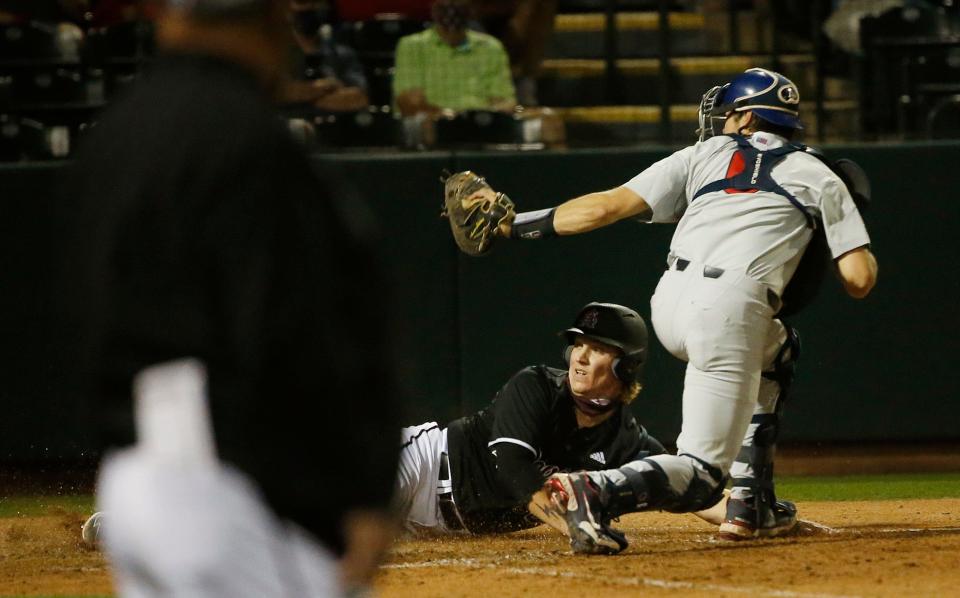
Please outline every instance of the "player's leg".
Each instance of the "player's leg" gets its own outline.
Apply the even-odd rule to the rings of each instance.
[[[788,390],[793,378],[800,348],[799,337],[795,329],[785,326],[780,320],[772,320],[764,360],[765,365],[755,410],[738,456],[731,469],[733,483],[724,521],[720,527],[720,538],[733,540],[782,535],[790,532],[797,524],[795,505],[786,501],[777,501],[773,481],[775,449],[779,434],[781,414]]]
[[[669,482],[669,493],[676,498],[668,498],[663,508],[674,511],[697,511],[713,506],[722,496],[722,489],[750,420],[761,378],[760,373],[766,342],[767,323],[772,312],[764,289],[745,277],[726,273],[717,279],[703,276],[700,267],[692,265],[683,274],[688,279],[674,295],[654,302],[653,322],[658,336],[671,353],[687,357],[688,363],[684,380],[681,432],[677,440],[677,456],[656,456],[647,460],[660,466]]]
[[[609,533],[608,519],[627,512],[656,509],[677,512],[695,512],[714,506],[722,497],[728,471],[736,456],[750,420],[758,390],[766,336],[766,325],[772,312],[765,295],[754,283],[739,284],[740,280],[720,282],[697,274],[662,279],[653,302],[653,322],[660,341],[675,355],[689,358],[683,393],[683,422],[676,455],[660,455],[633,462],[615,470],[555,476],[557,483],[548,489],[566,520],[574,550],[608,552],[623,544]]]
[[[401,449],[397,480],[395,484],[394,501],[396,510],[401,516],[405,526],[410,532],[444,531],[443,521],[438,506],[438,482],[441,466],[441,454],[446,452],[446,431],[440,428],[436,422],[428,422],[422,425],[403,428],[401,432]]]

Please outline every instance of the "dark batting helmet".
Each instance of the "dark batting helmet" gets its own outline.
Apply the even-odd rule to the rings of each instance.
[[[722,123],[730,112],[752,111],[756,116],[774,125],[794,129],[803,129],[799,116],[799,90],[793,82],[779,73],[760,68],[750,68],[725,85],[712,87],[703,95],[699,109],[699,137],[701,141],[718,134],[717,121]]]
[[[643,319],[636,311],[621,305],[609,303],[591,302],[580,310],[572,327],[562,331],[569,345],[564,355],[568,363],[573,345],[578,335],[612,346],[620,350],[622,354],[614,361],[613,368],[614,373],[619,380],[627,384],[640,381],[644,364],[647,358],[648,336],[647,328]]]

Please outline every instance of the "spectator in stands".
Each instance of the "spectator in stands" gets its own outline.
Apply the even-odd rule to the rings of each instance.
[[[437,0],[432,6],[433,28],[400,39],[396,52],[396,66],[393,85],[395,102],[401,113],[406,116],[420,113],[437,114],[444,110],[462,111],[480,109],[510,111],[516,106],[516,96],[510,73],[507,55],[501,43],[492,36],[466,29],[471,15],[470,0]]]
[[[368,107],[367,82],[362,65],[353,49],[335,41],[333,32],[334,10],[330,0],[291,0],[290,7],[293,31],[299,52],[295,59],[295,79],[286,97],[287,101],[294,103],[309,103],[323,111],[356,111]]]
[[[474,0],[479,19],[485,31],[501,40],[508,54],[519,101],[526,106],[537,105],[536,80],[540,73],[547,43],[552,34],[557,7],[557,0]]]

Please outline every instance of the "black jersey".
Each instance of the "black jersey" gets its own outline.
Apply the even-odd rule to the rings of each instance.
[[[581,428],[577,424],[574,403],[569,390],[566,371],[540,365],[522,369],[507,382],[488,407],[477,413],[454,421],[448,427],[448,447],[454,484],[454,499],[469,529],[475,533],[524,529],[541,523],[527,512],[525,501],[521,505],[503,486],[497,475],[497,449],[506,445],[519,446],[528,451],[544,480],[553,473],[571,471],[615,468],[636,459],[665,452],[663,446],[638,423],[629,409],[618,407],[611,417],[595,427]]]
[[[131,380],[144,367],[189,355],[204,360],[209,376],[208,396],[218,456],[252,477],[277,515],[297,522],[334,550],[342,548],[343,514],[354,508],[386,508],[398,464],[395,443],[397,409],[382,317],[383,284],[371,244],[347,216],[350,199],[337,194],[329,174],[319,178],[272,110],[267,95],[249,70],[213,57],[172,53],[158,58],[150,72],[106,113],[87,139],[76,164],[77,186],[88,220],[78,227],[78,283],[90,332],[87,342],[98,423],[104,445],[122,447],[134,442]],[[329,417],[327,397],[353,396],[360,387],[370,394],[363,400],[337,400],[337,421]],[[337,456],[327,460],[303,458],[314,454]],[[356,429],[341,425],[341,421],[362,421]]]

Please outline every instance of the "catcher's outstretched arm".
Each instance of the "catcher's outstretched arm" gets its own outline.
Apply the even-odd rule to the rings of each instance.
[[[650,211],[650,207],[642,197],[626,187],[619,187],[609,190],[587,194],[568,201],[557,207],[554,217],[554,228],[559,235],[568,235],[586,232],[603,227],[626,218],[640,215]]]
[[[650,209],[645,200],[634,192],[624,187],[618,187],[610,190],[587,194],[568,201],[553,209],[518,213],[515,222],[505,223],[500,226],[499,234],[505,237],[536,239],[556,235],[571,235],[586,232],[609,225],[625,218],[649,213]],[[529,234],[532,230],[540,234]]]
[[[468,170],[445,177],[445,202],[444,215],[453,215],[450,221],[455,238],[461,249],[471,255],[481,255],[487,251],[494,237],[534,240],[558,235],[571,235],[590,231],[630,217],[648,215],[652,211],[644,198],[624,186],[584,195],[570,200],[554,208],[516,213],[512,201],[490,187],[482,177]],[[510,204],[499,211],[489,208],[501,203]]]

